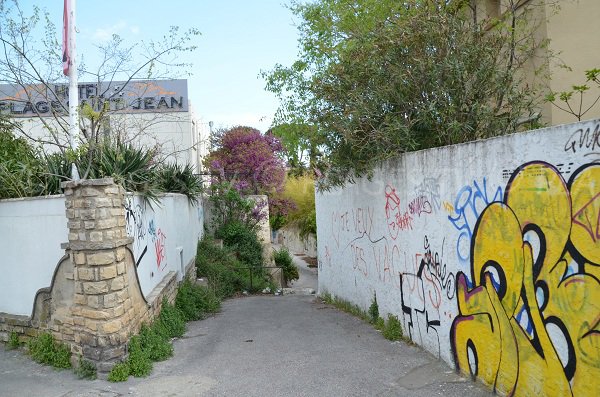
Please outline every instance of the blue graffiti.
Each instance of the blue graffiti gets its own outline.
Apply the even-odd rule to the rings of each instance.
[[[459,233],[456,246],[456,252],[460,263],[468,265],[470,260],[470,252],[471,240],[476,222],[482,212],[491,202],[502,201],[503,195],[502,187],[498,187],[495,191],[490,187],[488,191],[487,179],[484,177],[481,186],[475,179],[472,185],[466,185],[459,191],[454,202],[454,215],[447,216],[449,220]],[[469,285],[473,280],[468,280]]]

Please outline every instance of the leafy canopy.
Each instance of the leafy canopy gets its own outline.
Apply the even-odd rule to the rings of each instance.
[[[542,43],[534,41],[535,21],[527,20],[529,14],[524,6],[516,12],[517,4],[510,5],[502,20],[477,20],[477,9],[466,6],[466,2],[448,2],[441,0],[320,0],[308,3],[293,1],[289,9],[299,18],[299,59],[290,66],[276,65],[270,72],[263,72],[267,89],[279,97],[281,104],[275,123],[304,123],[317,126],[328,159],[327,181],[321,187],[343,184],[357,177],[370,174],[376,163],[403,152],[511,133],[534,108],[538,97],[534,82],[525,82],[523,75],[516,72]]]

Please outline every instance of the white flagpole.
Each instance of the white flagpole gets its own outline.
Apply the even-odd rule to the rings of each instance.
[[[69,82],[69,131],[70,145],[73,151],[76,153],[79,145],[79,122],[78,109],[79,105],[78,88],[78,80],[76,58],[76,0],[66,0],[70,3],[68,19],[69,20],[68,29],[69,68],[69,74],[68,72]],[[72,180],[80,180],[79,172],[74,162],[71,168]]]

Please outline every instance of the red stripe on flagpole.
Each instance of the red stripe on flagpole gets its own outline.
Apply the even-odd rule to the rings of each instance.
[[[71,9],[70,4],[70,0],[64,0],[63,25],[63,38],[62,42],[63,46],[63,56],[62,60],[63,66],[63,72],[65,76],[69,74],[70,61],[69,40],[69,35],[70,13]]]

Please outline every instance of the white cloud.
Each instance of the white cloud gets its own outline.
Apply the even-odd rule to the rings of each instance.
[[[94,32],[92,36],[92,40],[99,42],[105,42],[110,40],[114,34],[120,34],[128,31],[136,36],[140,31],[140,29],[138,25],[129,26],[127,22],[121,19],[119,22],[111,26],[101,28],[97,28]]]

